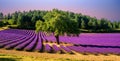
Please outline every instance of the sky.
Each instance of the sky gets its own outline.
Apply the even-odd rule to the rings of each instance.
[[[120,0],[0,0],[0,12],[3,12],[5,14],[12,13],[16,11],[22,11],[37,10],[52,10],[54,8],[61,9],[59,10],[69,11],[77,13],[81,13],[85,15],[90,15],[88,16],[99,18],[97,19],[105,18],[112,21],[120,21]]]

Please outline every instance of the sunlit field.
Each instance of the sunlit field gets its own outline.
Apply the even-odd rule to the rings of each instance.
[[[0,61],[120,61],[120,6],[119,8],[120,0],[69,0],[0,0]]]
[[[0,61],[2,61],[4,59],[6,61],[119,61],[120,60],[120,56],[114,55],[101,55],[101,54],[96,56],[96,55],[91,54],[87,55],[79,54],[72,54],[74,55],[68,54],[58,54],[46,53],[32,52],[18,51],[12,50],[8,50],[0,49]]]
[[[0,31],[3,30],[8,29],[8,27],[0,27]]]

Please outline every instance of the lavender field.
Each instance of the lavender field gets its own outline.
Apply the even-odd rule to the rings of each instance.
[[[12,49],[26,51],[36,51],[40,52],[57,53],[70,53],[70,54],[75,52],[83,54],[114,54],[119,55],[120,53],[120,33],[80,33],[79,36],[72,36],[74,35],[68,36],[60,36],[60,44],[57,44],[56,39],[53,33],[49,33],[43,32],[35,33],[35,31],[31,30],[27,30],[11,29],[6,29],[8,30],[4,30],[0,31],[0,48],[7,49]]]

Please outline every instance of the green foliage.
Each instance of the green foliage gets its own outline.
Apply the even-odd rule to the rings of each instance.
[[[91,26],[93,25],[93,21],[91,20],[89,20],[88,25]]]
[[[0,27],[4,26],[4,24],[1,20],[0,23]]]
[[[73,33],[71,34],[78,34],[79,32],[78,28],[79,30],[78,25],[78,23],[73,20],[69,17],[67,16],[69,15],[63,14],[65,13],[56,9],[51,10],[53,11],[47,13],[44,17],[45,21],[44,24],[46,24],[41,27],[45,27],[44,26],[46,27],[41,30],[49,32],[54,32],[56,36],[57,35],[61,35],[65,33],[69,34]]]
[[[11,15],[13,20],[14,24],[17,24],[18,15],[17,11]]]
[[[16,25],[9,25],[6,27],[11,28],[15,29],[19,27]]]
[[[118,28],[120,29],[120,24],[119,22]]]
[[[46,27],[45,28],[45,23],[44,23],[40,20],[39,19],[36,23],[36,30],[37,32],[41,31],[39,30],[44,31]]]
[[[108,22],[108,29],[112,29],[112,23],[110,22]]]
[[[12,17],[10,13],[4,17],[6,18],[4,19],[10,20],[8,19],[12,19]]]
[[[13,25],[14,24],[14,20],[13,19],[9,19],[8,22],[8,24]]]
[[[85,29],[86,24],[85,23],[83,19],[81,22],[81,28],[84,29]]]
[[[3,14],[4,13],[0,12],[0,19],[3,18]]]
[[[120,27],[120,21],[117,22],[113,21],[115,22],[111,22],[108,20],[103,18],[101,19],[96,19],[95,17],[91,17],[86,15],[82,15],[81,13],[75,13],[67,11],[57,10],[59,9],[54,9],[50,11],[45,11],[35,10],[31,11],[31,10],[27,12],[25,11],[21,12],[17,11],[11,14],[10,14],[3,16],[2,12],[1,14],[0,12],[0,19],[1,17],[5,25],[9,25],[7,24],[14,25],[18,25],[19,28],[26,29],[34,29],[35,31],[35,27],[37,30],[36,25],[36,23],[38,20],[43,22],[45,25],[43,26],[47,26],[43,28],[45,29],[41,31],[45,31],[47,30],[51,32],[55,32],[55,34],[64,34],[62,33],[69,31],[65,29],[68,29],[66,28],[68,26],[64,25],[67,21],[69,24],[69,20],[71,25],[71,21],[73,21],[78,24],[75,26],[79,27],[79,29],[91,30],[96,31],[106,31],[110,30],[119,29]],[[56,28],[60,30],[55,31],[55,29],[52,29],[55,28],[56,26]],[[58,24],[62,24],[63,26],[67,26],[66,27],[62,27],[61,25]],[[70,33],[73,33],[73,31],[72,29]],[[55,23],[58,22],[60,23],[54,24],[54,21]],[[57,26],[55,25],[59,25],[59,27]],[[64,20],[65,23],[63,23]],[[60,32],[63,31],[65,32]],[[53,24],[54,26],[54,27],[53,27]],[[62,28],[60,29],[58,28]]]
[[[23,28],[23,16],[24,15],[20,14],[18,16],[17,22],[17,26],[21,28],[22,26]]]
[[[58,9],[53,9],[53,10],[47,13],[44,17],[44,20],[46,21],[40,21],[40,20],[36,22],[36,31],[41,31],[50,32],[54,32],[56,38],[59,45],[59,35],[63,35],[64,33],[69,34],[79,34],[79,29],[77,21],[74,20],[62,11],[56,10]]]

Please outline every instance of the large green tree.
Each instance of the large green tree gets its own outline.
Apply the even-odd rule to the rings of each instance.
[[[58,44],[59,44],[59,35],[63,35],[64,33],[69,34],[79,34],[79,32],[78,23],[74,20],[73,20],[66,15],[62,12],[58,11],[60,10],[54,9],[50,12],[48,13],[44,16],[45,21],[44,22],[42,21],[37,21],[36,26],[36,31],[42,31],[49,32],[53,32],[54,33]]]

